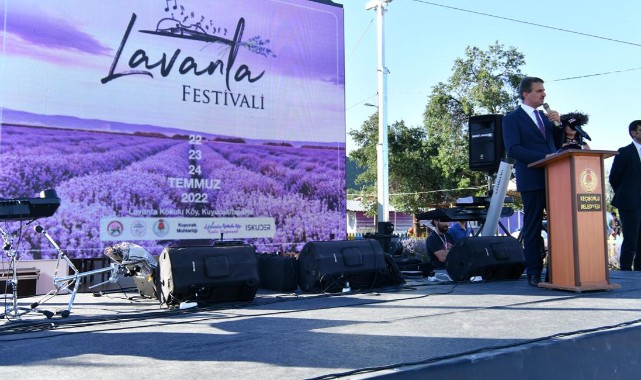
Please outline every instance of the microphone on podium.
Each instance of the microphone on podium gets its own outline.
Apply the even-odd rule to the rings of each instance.
[[[572,112],[567,114],[561,115],[560,120],[561,118],[562,125],[567,126],[576,131],[577,133],[582,139],[591,140],[590,136],[583,130],[582,126],[588,123],[589,119],[588,115],[578,112]]]
[[[576,126],[575,129],[579,135],[586,139],[591,141],[591,139],[589,135],[583,130],[581,126]]]
[[[547,103],[543,103],[543,107],[548,114],[552,111]],[[558,122],[559,121],[554,121],[553,124],[558,128],[562,128],[562,123]]]

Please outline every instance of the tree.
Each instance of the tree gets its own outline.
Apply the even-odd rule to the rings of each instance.
[[[521,66],[525,64],[524,55],[512,47],[506,48],[497,42],[485,51],[475,47],[466,47],[465,57],[455,60],[451,76],[446,83],[441,82],[434,86],[424,113],[424,126],[427,132],[427,138],[430,148],[437,153],[430,158],[432,166],[438,169],[442,176],[441,189],[465,189],[487,185],[486,173],[469,170],[469,159],[468,122],[470,116],[485,114],[506,114],[518,105],[517,87],[522,77]],[[451,203],[461,192],[445,192],[441,194],[441,203]],[[487,189],[476,191],[482,193]]]
[[[523,76],[520,67],[525,64],[523,55],[514,48],[507,48],[497,42],[484,51],[476,47],[466,47],[465,57],[455,60],[452,75],[445,83],[441,82],[434,86],[424,113],[424,128],[407,127],[403,120],[390,126],[388,135],[390,202],[397,210],[416,214],[430,207],[450,207],[458,197],[487,192],[486,173],[471,171],[469,167],[468,121],[470,116],[481,114],[503,114],[518,106],[517,86]],[[376,180],[377,174],[376,145],[378,141],[378,115],[374,114],[357,130],[350,131],[351,136],[359,148],[350,153],[350,157],[367,170],[356,178],[356,183],[362,185],[362,201],[371,216],[376,214]],[[415,220],[415,231],[419,227]]]
[[[407,127],[403,120],[391,125],[388,130],[388,147],[389,153],[388,164],[390,195],[390,203],[399,211],[415,214],[423,210],[425,206],[433,203],[439,182],[437,178],[439,174],[433,170],[426,158],[433,154],[427,143],[425,129]],[[350,134],[359,148],[350,153],[350,157],[366,170],[357,177],[356,183],[361,186],[361,200],[367,211],[367,215],[375,215],[377,211],[377,190],[376,186],[377,178],[377,158],[376,146],[378,142],[378,114],[373,114],[368,120],[363,123],[360,130],[351,130]]]
[[[360,187],[356,185],[355,179],[359,176],[363,171],[364,173],[365,168],[361,167],[358,163],[349,156],[347,156],[346,161],[345,169],[346,175],[346,187],[348,194],[356,192],[360,190]]]
[[[358,175],[355,180],[355,184],[361,187],[361,201],[366,210],[366,214],[372,216],[376,214],[376,201],[377,165],[376,146],[378,139],[378,118],[376,114],[372,114],[362,125],[360,130],[351,130],[349,133],[352,138],[359,148],[349,153],[350,158],[354,160],[357,164],[366,170]]]

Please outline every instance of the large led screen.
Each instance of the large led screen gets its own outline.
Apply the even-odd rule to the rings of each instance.
[[[157,254],[169,244],[210,244],[216,240],[241,240],[256,246],[258,252],[298,251],[307,241],[345,239],[345,129],[343,8],[329,1],[285,0],[0,0],[0,198],[11,200],[35,198],[44,189],[54,189],[62,203],[54,215],[34,220],[7,221],[10,208],[0,206],[2,228],[20,235],[19,248],[23,259],[51,258],[57,255],[43,235],[33,231],[40,224],[71,258],[101,257],[104,248],[122,241],[134,242]]]

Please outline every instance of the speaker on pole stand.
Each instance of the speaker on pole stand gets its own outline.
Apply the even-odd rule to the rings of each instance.
[[[479,232],[476,236],[465,238],[460,241],[450,250],[446,259],[446,269],[451,278],[456,281],[465,281],[480,275],[485,280],[491,280],[516,279],[520,278],[525,268],[523,249],[518,240],[511,236],[499,220],[500,216],[504,214],[504,204],[510,197],[506,198],[507,188],[512,174],[513,160],[506,157],[502,135],[502,114],[470,116],[468,129],[469,137],[469,169],[487,172],[488,185],[487,208],[486,218]],[[507,236],[497,236],[499,225]],[[494,185],[492,188],[492,178],[496,175]]]
[[[502,160],[505,155],[502,133],[502,120],[503,116],[499,114],[489,114],[483,115],[470,116],[468,124],[469,156],[469,166],[470,170],[479,171],[486,171],[490,174],[497,171]]]

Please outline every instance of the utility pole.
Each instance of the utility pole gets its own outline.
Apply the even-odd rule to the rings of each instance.
[[[377,218],[378,224],[377,228],[379,233],[385,233],[381,224],[389,221],[389,186],[388,157],[389,153],[388,144],[387,103],[386,89],[387,85],[387,77],[388,71],[385,65],[384,34],[384,17],[385,7],[393,0],[371,0],[365,6],[366,10],[376,9],[377,15],[378,57],[378,122],[379,140],[377,146],[377,193],[378,197]]]

